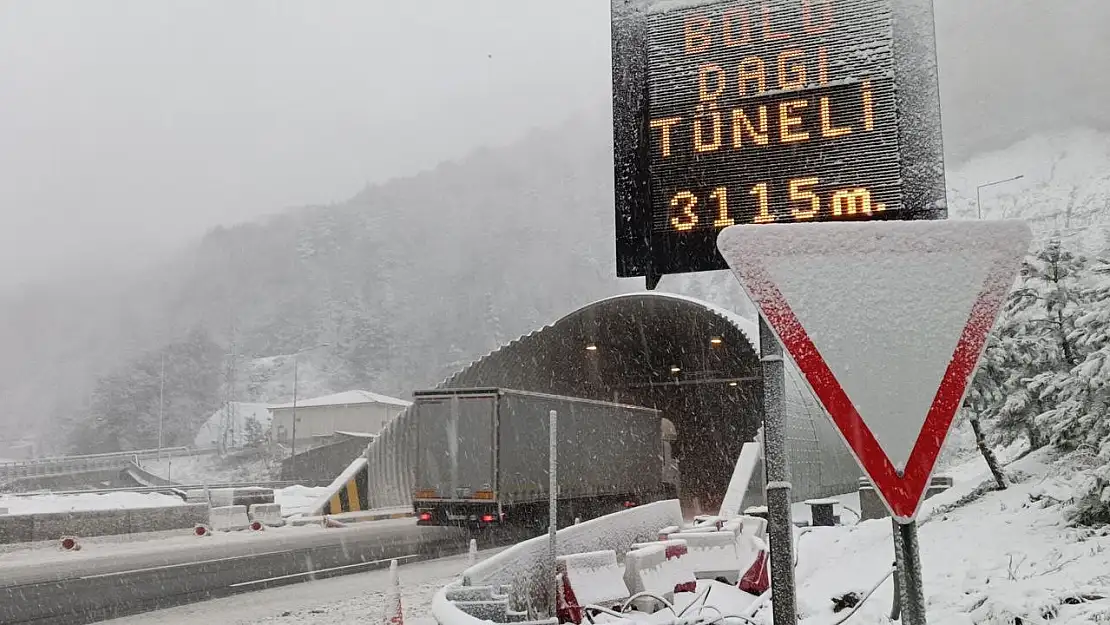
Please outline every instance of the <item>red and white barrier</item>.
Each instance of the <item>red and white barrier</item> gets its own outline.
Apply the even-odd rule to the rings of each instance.
[[[731,585],[737,584],[741,574],[741,568],[737,551],[736,538],[732,532],[684,532],[672,534],[672,538],[680,538],[688,544],[688,558],[697,578],[702,579],[719,579]]]
[[[197,524],[194,528],[194,535],[198,537],[204,537],[211,536],[211,529],[207,525],[201,524]]]
[[[559,618],[563,622],[581,623],[583,617],[582,606],[595,605],[612,608],[617,607],[631,596],[624,578],[624,572],[617,562],[615,550],[599,551],[558,556],[556,560],[556,571],[560,577]]]
[[[61,538],[59,545],[60,549],[64,551],[78,551],[82,548],[76,536],[65,536]]]
[[[660,546],[664,549],[665,561],[663,566],[666,582],[665,588],[670,588],[673,593],[690,592],[695,592],[697,578],[692,565],[692,560],[688,558],[688,545],[685,540],[675,539],[649,543],[640,543],[632,545],[632,551],[650,546]]]

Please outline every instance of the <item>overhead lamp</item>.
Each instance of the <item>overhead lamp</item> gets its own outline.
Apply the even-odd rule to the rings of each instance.
[[[670,369],[671,373],[679,373],[682,369],[676,365],[672,365]]]
[[[597,351],[598,348],[597,348],[596,344],[591,343],[586,346],[586,350],[589,351]]]
[[[714,345],[721,345],[723,342],[722,338],[718,337],[713,337],[710,339],[710,343]]]

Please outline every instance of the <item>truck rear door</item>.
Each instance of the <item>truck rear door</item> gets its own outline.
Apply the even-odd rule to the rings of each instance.
[[[444,394],[418,397],[418,461],[416,469],[418,499],[452,499],[457,500],[492,499],[495,488],[495,460],[494,433],[497,395]]]

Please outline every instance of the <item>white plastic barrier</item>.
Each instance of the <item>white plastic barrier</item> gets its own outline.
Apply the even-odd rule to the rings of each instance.
[[[688,557],[698,579],[722,579],[730,585],[737,585],[741,572],[737,548],[737,540],[733,532],[689,532],[672,534],[672,538],[680,538],[688,544]]]
[[[212,530],[217,531],[228,531],[244,529],[248,527],[250,523],[248,518],[246,506],[239,505],[237,506],[226,506],[210,508],[210,516],[209,525]]]
[[[658,537],[658,528],[681,524],[682,514],[678,500],[666,500],[635,507],[558,530],[556,542],[557,556],[603,549],[625,554],[633,543],[649,541]],[[529,592],[547,587],[541,564],[548,559],[548,536],[542,535],[517,544],[466,569],[462,574],[466,585],[513,585],[517,587],[528,587]]]
[[[742,523],[742,534],[758,538],[765,543],[767,539],[766,531],[767,527],[767,520],[756,516],[745,515],[738,518]]]
[[[285,522],[283,518],[280,504],[252,504],[249,509],[249,517],[251,521],[257,521],[266,526],[273,527],[283,526]]]
[[[689,555],[688,544],[685,540],[677,539],[672,539],[650,543],[641,543],[632,545],[631,549],[635,550],[655,546],[661,546],[664,551],[665,558],[663,566],[665,577],[665,588],[670,588],[672,592],[696,592],[696,575]],[[650,592],[659,593],[649,589]],[[628,565],[626,559],[626,570]]]
[[[557,572],[564,576],[564,580],[577,600],[577,605],[591,604],[604,606],[627,599],[630,595],[629,589],[625,582],[622,568],[618,564],[614,550],[598,551],[557,556]]]
[[[659,596],[673,603],[674,587],[669,581],[666,569],[666,550],[662,543],[639,544],[626,554],[624,562],[624,581],[632,595],[644,592]],[[660,608],[659,602],[650,596],[634,599],[633,604],[639,611],[654,612]]]
[[[432,616],[439,625],[489,625],[488,621],[483,620],[459,608],[454,601],[448,599],[448,595],[453,591],[464,588],[461,581],[457,581],[439,589],[433,597],[431,607]],[[525,621],[520,618],[521,625],[558,625],[558,620],[553,617],[539,621]],[[506,611],[511,618],[514,614],[510,611]]]

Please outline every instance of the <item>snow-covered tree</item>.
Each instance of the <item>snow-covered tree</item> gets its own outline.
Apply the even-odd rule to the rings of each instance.
[[[1006,379],[1000,382],[1000,404],[988,411],[994,419],[995,429],[1004,443],[1024,435],[1035,450],[1048,442],[1037,420],[1038,416],[1055,406],[1069,381],[1071,371],[1083,358],[1084,350],[1077,342],[1075,332],[1077,320],[1082,316],[1085,293],[1082,285],[1083,273],[1088,261],[1066,250],[1058,239],[1053,239],[1022,264],[1020,285],[1010,294],[997,334],[1000,350],[993,375],[1005,370]]]

